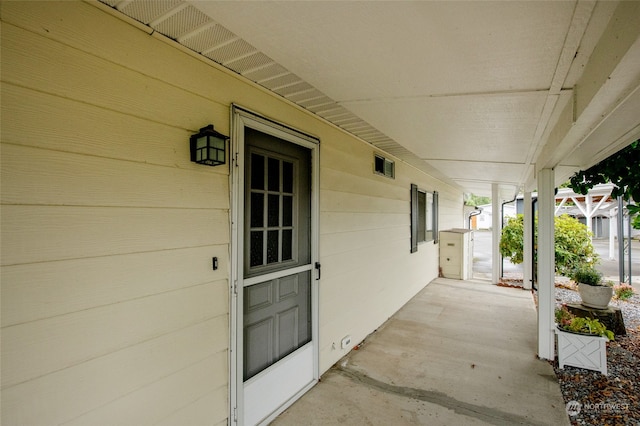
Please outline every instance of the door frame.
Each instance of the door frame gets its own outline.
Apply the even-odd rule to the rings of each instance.
[[[230,318],[229,323],[230,330],[229,363],[229,424],[243,425],[244,402],[243,393],[243,355],[242,323],[243,285],[244,218],[240,216],[243,212],[244,194],[245,151],[244,128],[249,127],[311,150],[311,265],[316,265],[319,258],[319,143],[319,139],[293,128],[269,119],[236,104],[231,104],[231,111],[230,166],[231,164],[230,178],[231,198],[230,211],[231,225],[229,305]],[[287,408],[317,383],[319,376],[319,338],[318,317],[319,308],[318,271],[311,270],[311,305],[313,361],[313,380],[264,420],[266,424]]]

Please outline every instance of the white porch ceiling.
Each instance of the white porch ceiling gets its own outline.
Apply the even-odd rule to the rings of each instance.
[[[402,1],[342,2],[306,1],[198,1],[100,0],[127,15],[320,116],[385,151],[448,182],[477,194],[490,194],[492,182],[512,196],[519,187],[535,188],[535,170],[554,167],[559,184],[579,168],[587,168],[640,137],[640,2],[557,1],[553,2]]]

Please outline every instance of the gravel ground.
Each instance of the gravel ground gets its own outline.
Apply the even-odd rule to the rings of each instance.
[[[580,413],[568,416],[573,425],[640,425],[640,295],[636,294],[626,301],[612,300],[611,305],[621,308],[628,336],[616,336],[616,340],[607,344],[607,363],[608,375],[605,376],[598,372],[567,366],[562,370],[558,368],[557,361],[552,362],[559,381],[565,402],[574,401],[580,403]],[[563,303],[580,303],[581,299],[569,282],[556,283],[556,302],[558,306]]]

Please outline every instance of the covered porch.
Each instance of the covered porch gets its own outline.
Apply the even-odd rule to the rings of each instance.
[[[536,349],[536,311],[530,291],[495,286],[486,281],[475,280],[465,281],[437,278],[429,284],[382,326],[368,337],[358,349],[351,352],[324,374],[321,381],[275,421],[274,425],[324,424],[381,425],[427,424],[432,425],[514,425],[562,425],[569,424],[559,385],[551,365],[533,356]]]
[[[539,250],[537,278],[540,291],[537,355],[545,360],[554,358],[553,329],[554,234],[555,189],[580,169],[586,169],[620,150],[640,136],[637,112],[640,101],[640,30],[637,24],[640,6],[633,1],[508,2],[417,2],[333,3],[330,7],[321,2],[224,2],[178,1],[155,7],[136,1],[100,0],[117,14],[134,18],[153,34],[160,32],[188,50],[215,62],[427,174],[468,193],[491,196],[493,211],[523,192],[526,218],[533,217],[531,194],[538,190]],[[524,227],[524,286],[531,289],[534,275],[532,257],[533,225]],[[499,251],[500,222],[493,215],[492,282],[500,280]]]
[[[418,395],[416,407],[406,405],[406,415],[428,423],[528,422],[552,412],[564,416],[562,404],[543,395],[557,391],[542,359],[553,359],[553,250],[554,188],[578,170],[593,165],[640,137],[640,2],[612,1],[516,2],[235,2],[213,1],[80,0],[0,3],[2,31],[1,238],[2,424],[242,425],[268,423],[323,377],[326,383],[369,382],[368,392],[406,402],[405,393]],[[493,211],[521,191],[529,207],[533,190],[538,190],[538,315],[529,295],[474,282],[460,283],[437,279],[439,266],[439,231],[466,226],[464,193],[493,196]],[[213,168],[191,161],[190,140],[211,124],[227,139],[224,162]],[[266,320],[244,318],[253,306],[266,308],[300,290],[302,302],[289,310],[281,341],[274,331],[283,311],[274,308]],[[293,385],[276,400],[262,404],[277,386],[255,387],[245,359],[251,353],[278,386],[290,378]],[[393,361],[361,369],[386,335]],[[498,282],[498,216],[493,215],[492,282]],[[292,350],[297,351],[306,374],[286,363]],[[267,337],[248,350],[244,344],[252,332]],[[363,339],[365,352],[354,351],[345,367],[339,363]],[[531,284],[533,264],[523,264],[525,287]],[[532,228],[525,229],[525,247],[531,247]],[[331,407],[352,416],[356,407]],[[373,410],[393,411],[375,400]],[[404,323],[400,331],[389,334],[395,323]],[[312,314],[298,317],[298,305]],[[292,246],[300,247],[295,265]]]

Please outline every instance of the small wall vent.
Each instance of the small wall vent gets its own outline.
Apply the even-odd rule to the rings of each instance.
[[[393,161],[386,158],[379,154],[374,154],[374,171],[376,174],[380,174],[390,178],[395,178],[395,164]]]

